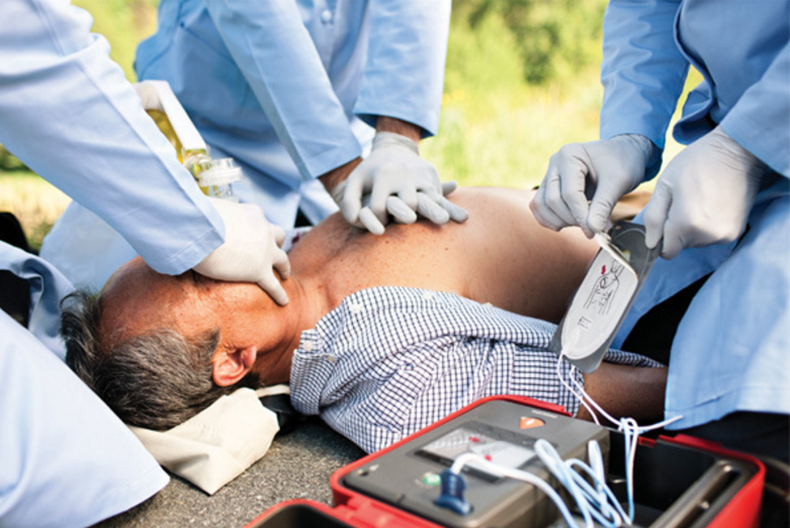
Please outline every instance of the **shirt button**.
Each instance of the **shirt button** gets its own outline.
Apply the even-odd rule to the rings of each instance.
[[[435,296],[435,293],[430,291],[426,291],[424,292],[423,293],[423,299],[427,301],[428,301],[432,300]]]
[[[349,308],[352,313],[356,315],[361,313],[364,311],[364,307],[360,304],[351,304]]]
[[[314,346],[313,342],[309,341],[306,341],[302,346],[303,350],[306,352],[310,352],[314,350]]]
[[[331,11],[329,10],[323,10],[320,17],[323,23],[326,24],[330,23],[332,21],[333,15]]]

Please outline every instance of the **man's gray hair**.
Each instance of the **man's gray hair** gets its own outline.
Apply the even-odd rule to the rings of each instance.
[[[66,345],[66,363],[126,424],[160,431],[169,429],[183,422],[207,407],[217,399],[241,386],[258,387],[258,376],[250,374],[233,387],[220,387],[212,381],[212,359],[220,338],[219,329],[211,330],[195,338],[188,339],[175,330],[163,327],[126,339],[111,350],[105,350],[100,332],[101,306],[98,298],[86,291],[78,291],[66,297],[62,303],[61,333]]]

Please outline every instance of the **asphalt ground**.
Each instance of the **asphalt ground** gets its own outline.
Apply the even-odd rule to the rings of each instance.
[[[187,527],[240,528],[272,506],[289,499],[311,499],[331,505],[332,499],[329,478],[334,471],[364,455],[363,451],[350,441],[333,431],[318,418],[310,418],[300,423],[293,431],[277,437],[266,455],[244,473],[211,496],[173,474],[170,483],[155,496],[139,506],[95,526],[99,528],[180,528]]]

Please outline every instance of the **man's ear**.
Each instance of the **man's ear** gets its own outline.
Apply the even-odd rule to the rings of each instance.
[[[219,351],[215,356],[213,360],[213,379],[216,384],[224,387],[233,385],[240,381],[252,368],[257,357],[257,348],[253,346],[242,349],[235,349],[228,351]]]

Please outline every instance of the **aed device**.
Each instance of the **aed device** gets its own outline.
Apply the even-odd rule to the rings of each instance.
[[[607,482],[621,502],[625,500],[625,439],[620,433],[569,417],[561,407],[519,396],[498,396],[481,400],[379,452],[373,453],[334,472],[330,479],[335,506],[299,499],[273,506],[244,528],[291,528],[309,526],[336,528],[435,528],[439,527],[524,528],[552,528],[563,526],[556,507],[529,484],[493,475],[470,463],[463,473],[467,484],[465,496],[472,509],[465,515],[434,507],[441,488],[439,477],[454,457],[467,452],[489,455],[492,459],[534,474],[546,473],[533,453],[534,440],[540,437],[550,442],[562,455],[583,458],[584,438],[596,438],[608,455]],[[752,457],[720,449],[691,437],[663,438],[640,438],[635,454],[634,475],[635,518],[633,526],[645,528],[758,528],[765,469],[760,462]]]
[[[535,442],[540,438],[547,440],[564,459],[572,458],[585,459],[588,441],[596,439],[605,458],[608,451],[609,431],[593,423],[573,419],[564,414],[499,400],[474,408],[452,421],[424,434],[418,439],[388,452],[344,476],[342,480],[344,486],[416,514],[440,525],[458,528],[485,526],[509,527],[523,525],[523,519],[531,519],[536,526],[544,526],[556,517],[556,509],[545,494],[529,484],[487,472],[471,462],[466,466],[464,498],[472,510],[464,516],[436,503],[442,489],[437,483],[441,473],[464,453],[476,454],[497,465],[529,472],[545,480],[551,481],[548,471],[535,454]]]
[[[660,252],[660,246],[650,249],[645,245],[645,226],[624,221],[614,225],[608,235],[598,234],[596,238],[601,246],[573,298],[550,343],[550,348],[586,373],[590,373],[597,369]]]

